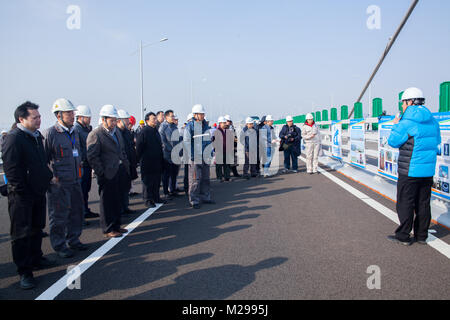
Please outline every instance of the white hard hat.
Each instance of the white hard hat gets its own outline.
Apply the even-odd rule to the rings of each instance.
[[[293,117],[291,116],[287,116],[286,118],[286,122],[288,122],[293,121]]]
[[[200,104],[196,104],[198,105],[194,105],[192,109],[192,113],[195,114],[204,114],[206,113],[204,107]]]
[[[2,134],[8,133],[7,132],[6,130],[2,130],[1,133]]]
[[[178,116],[174,114],[173,117],[174,120],[178,120]]]
[[[274,121],[273,117],[271,116],[273,115],[267,115],[266,117],[266,121]]]
[[[76,108],[75,116],[92,117],[90,108],[89,107],[84,105],[81,105]]]
[[[187,121],[191,120],[193,117],[193,113],[190,113],[187,117]]]
[[[249,118],[246,118],[246,124],[250,124],[254,123],[254,121],[251,117],[247,117]]]
[[[413,87],[405,90],[402,96],[402,101],[404,100],[423,99],[424,99],[424,95],[422,91],[423,90]]]
[[[129,119],[130,117],[129,113],[126,111],[122,109],[121,109],[117,111],[118,117],[116,118],[121,119]]]
[[[116,108],[112,105],[105,105],[101,108],[100,113],[100,117],[105,117],[118,118],[118,116]]]
[[[312,114],[310,113],[308,113],[306,117],[306,120],[313,120],[314,118]]]
[[[227,121],[225,117],[221,116],[222,117],[219,117],[217,122],[220,123],[226,123]]]
[[[55,101],[52,107],[52,113],[58,112],[71,111],[76,111],[76,109],[73,104],[69,100],[62,98],[60,98]]]
[[[229,115],[225,115],[224,117],[226,121],[231,121],[231,116]]]

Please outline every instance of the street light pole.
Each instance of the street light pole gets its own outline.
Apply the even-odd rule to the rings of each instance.
[[[138,50],[139,51],[140,61],[140,78],[141,86],[140,84],[141,92],[140,98],[141,106],[141,119],[143,120],[145,115],[144,114],[144,100],[143,75],[143,54],[142,52],[145,47],[153,45],[158,43],[167,41],[168,39],[169,38],[164,38],[156,42],[143,46],[142,41],[140,41],[140,45]],[[136,51],[131,54],[134,55],[137,51]]]
[[[140,73],[141,91],[141,120],[145,119],[144,118],[144,105],[143,86],[143,64],[142,45],[142,41],[140,41]]]

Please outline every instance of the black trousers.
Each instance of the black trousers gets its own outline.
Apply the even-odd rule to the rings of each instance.
[[[179,166],[164,160],[163,173],[162,179],[163,185],[163,191],[165,195],[169,194],[169,192],[175,192],[176,190],[176,181],[179,170]]]
[[[431,194],[431,189],[433,182],[433,178],[413,178],[400,175],[398,180],[397,189],[397,203],[396,207],[400,223],[400,225],[395,232],[397,239],[403,241],[407,241],[410,237],[410,233],[414,227],[414,235],[418,240],[425,241],[428,236],[428,231],[431,220],[431,208],[430,204]]]
[[[184,166],[184,180],[183,178],[184,186],[184,190],[186,194],[189,190],[189,166],[190,165],[186,164]]]
[[[83,168],[83,172],[81,180],[81,187],[83,195],[84,203],[84,215],[89,212],[88,204],[89,198],[89,193],[91,189],[92,181],[92,169],[88,166],[84,166]]]
[[[143,197],[145,201],[151,200],[155,202],[160,202],[160,197],[159,193],[161,178],[161,174],[160,172],[158,173],[142,173],[142,180],[145,187],[143,190]]]
[[[249,152],[245,152],[245,163],[243,167],[243,173],[244,175],[248,175],[250,168],[250,172],[251,176],[256,176],[258,173],[257,168],[257,164],[250,164],[250,156]]]
[[[103,233],[109,233],[113,231],[119,231],[121,224],[121,213],[123,205],[123,193],[128,192],[125,187],[129,178],[128,174],[124,166],[120,165],[119,169],[115,176],[111,179],[99,178],[98,183],[99,183],[100,205],[100,223]]]
[[[14,192],[8,192],[8,207],[11,223],[10,229],[13,260],[17,267],[17,271],[19,275],[32,274],[33,267],[39,264],[39,261],[43,254],[41,249],[42,239],[42,230],[45,226],[46,220],[46,197],[44,196],[18,194]]]

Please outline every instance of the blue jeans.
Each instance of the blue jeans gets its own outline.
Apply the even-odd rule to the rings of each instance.
[[[268,174],[269,169],[271,164],[272,158],[272,148],[270,147],[268,147],[266,152],[267,156],[266,161],[263,165],[264,170],[264,174]]]
[[[291,158],[292,160],[292,169],[294,170],[298,170],[298,158],[296,153],[293,148],[290,148],[284,151],[284,165],[285,169],[289,170],[291,166]]]

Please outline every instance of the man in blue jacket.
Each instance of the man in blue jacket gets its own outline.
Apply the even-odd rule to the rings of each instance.
[[[216,203],[211,199],[210,180],[210,166],[205,160],[211,161],[211,156],[212,148],[207,148],[211,143],[210,128],[205,119],[205,110],[202,105],[195,105],[192,110],[193,120],[186,125],[183,136],[184,150],[188,152],[189,166],[189,202],[194,209],[199,209],[202,203],[211,204]]]
[[[431,191],[435,171],[438,146],[441,142],[440,130],[439,125],[429,110],[424,106],[425,100],[422,91],[416,88],[410,88],[404,91],[402,98],[403,106],[403,117],[396,117],[388,142],[391,147],[400,149],[398,164],[397,205],[396,207],[400,223],[394,235],[388,237],[389,240],[406,245],[411,245],[414,241],[425,245],[428,235],[428,230],[431,220],[431,209],[430,205]],[[409,238],[412,228],[414,228],[414,239]],[[414,211],[417,215],[414,220]]]

